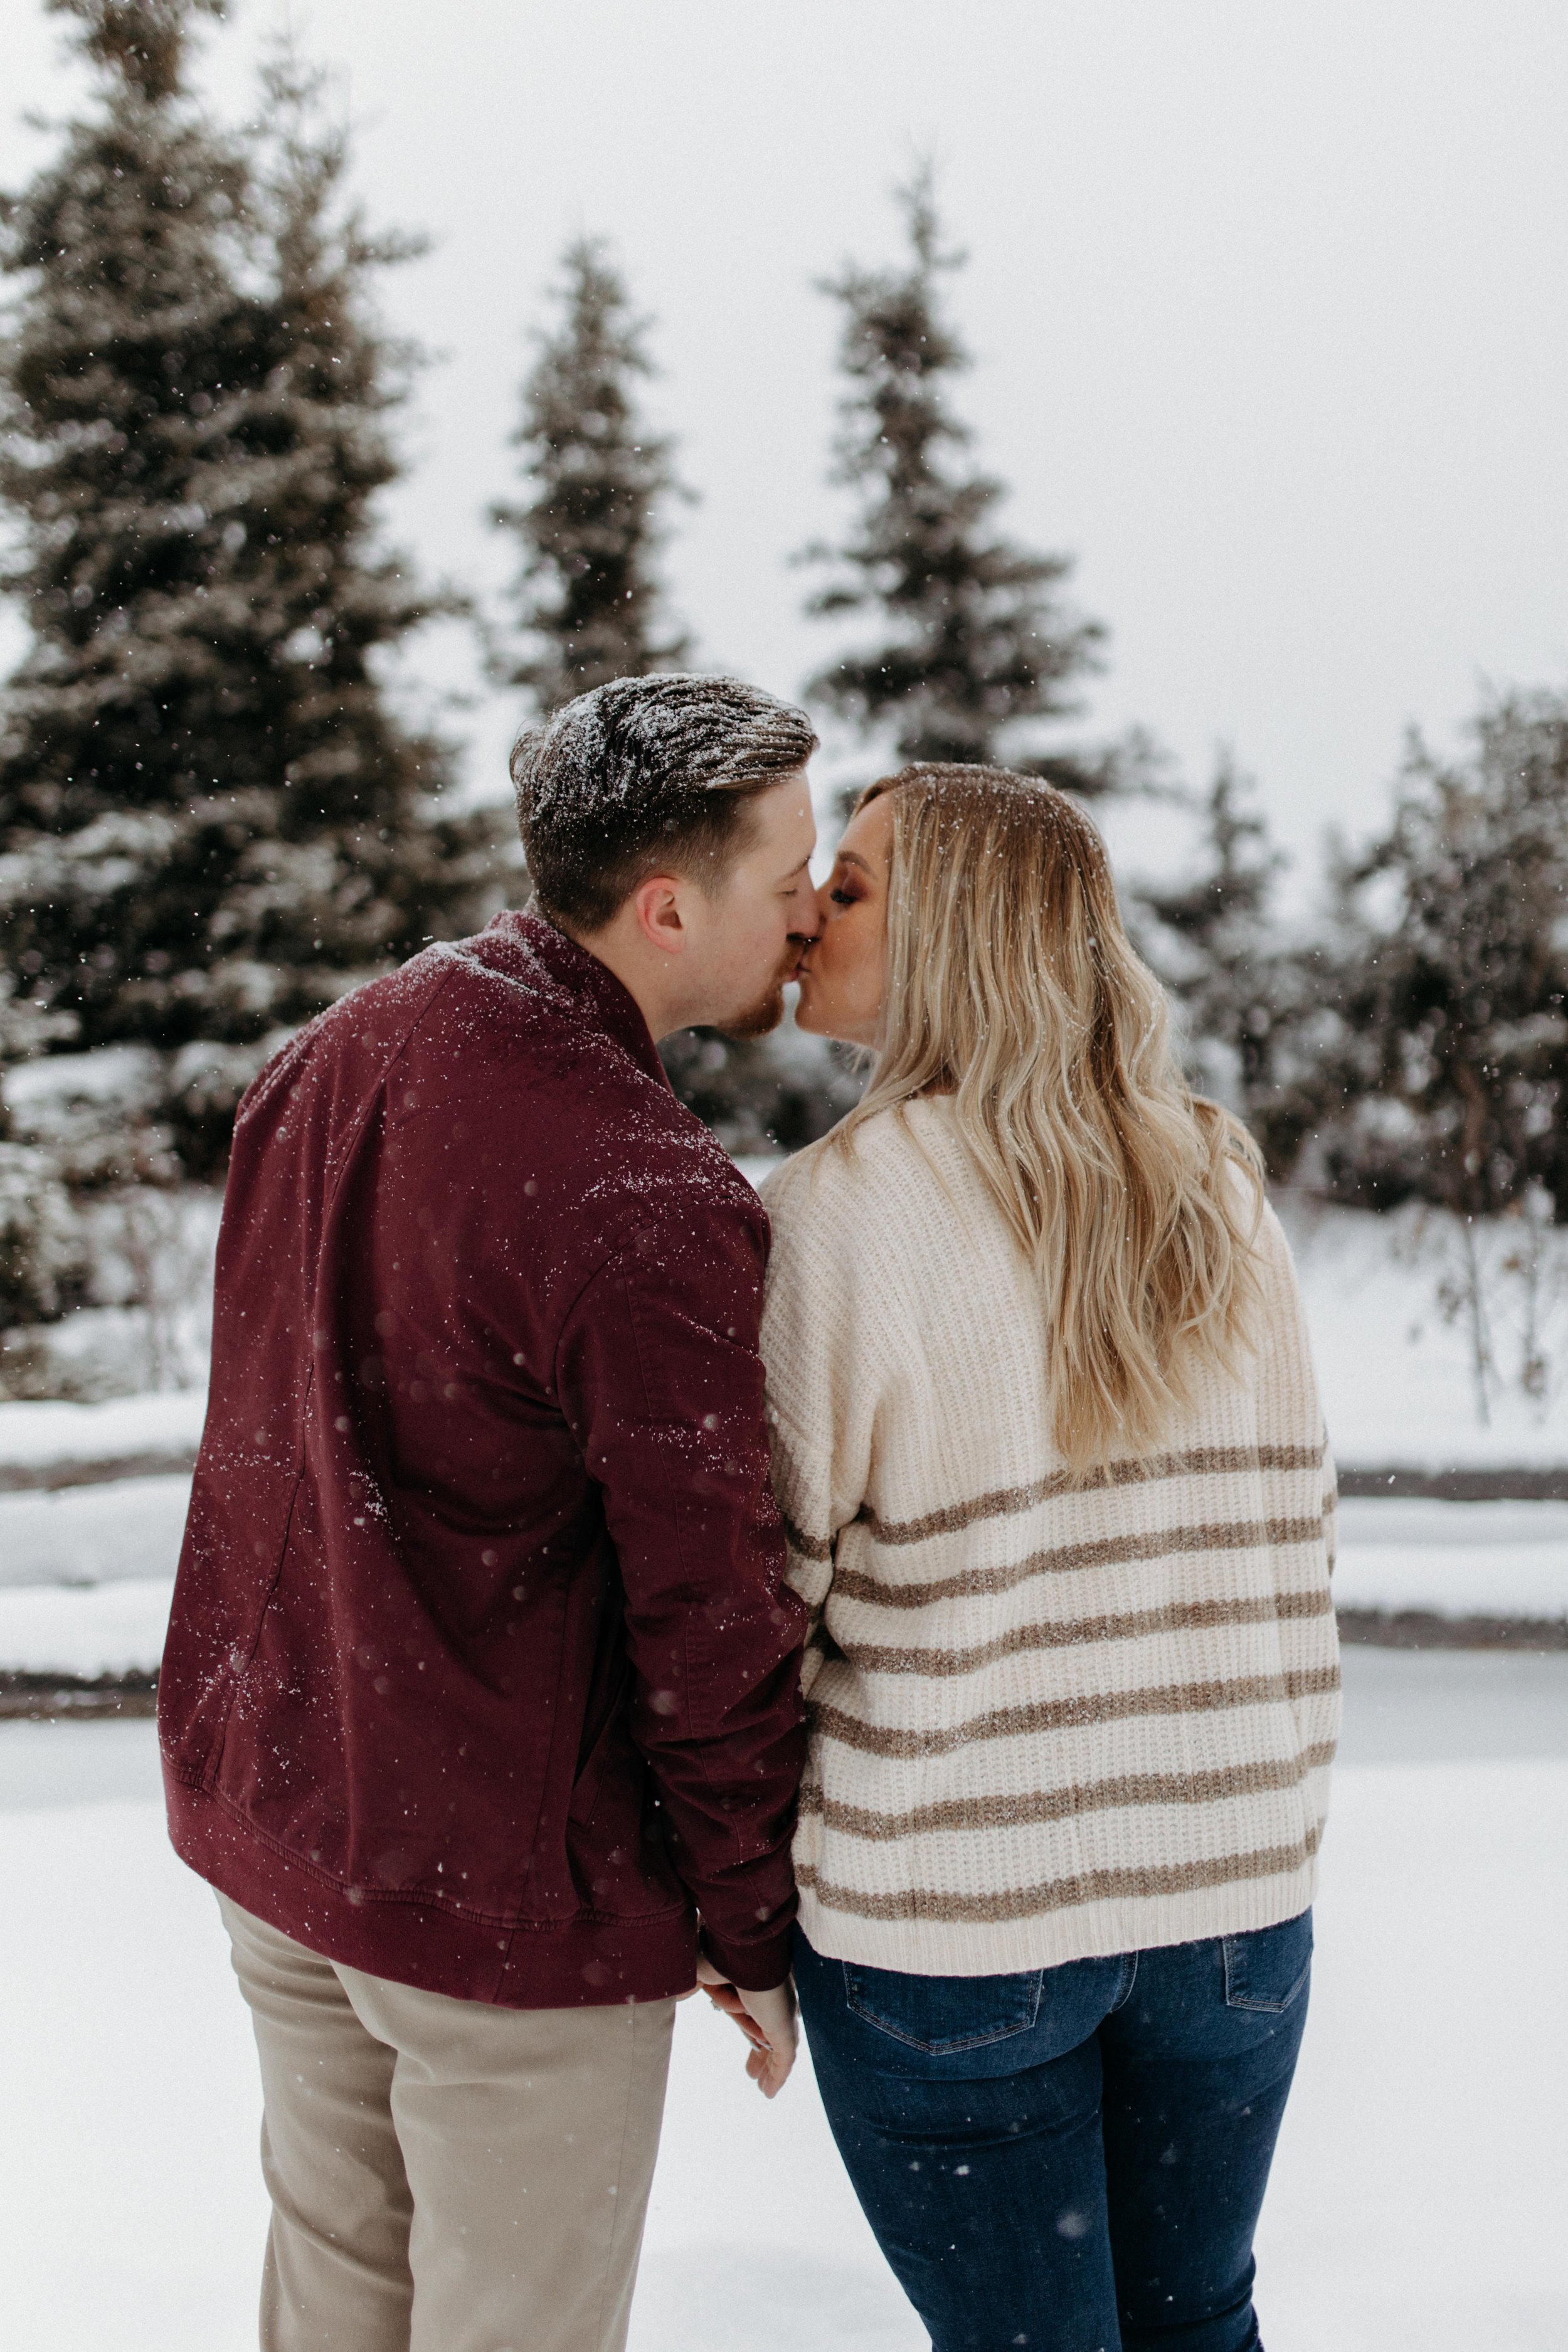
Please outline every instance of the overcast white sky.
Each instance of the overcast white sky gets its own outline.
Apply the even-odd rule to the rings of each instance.
[[[385,281],[392,317],[441,352],[408,433],[415,476],[389,501],[392,529],[430,567],[482,586],[507,564],[481,510],[506,488],[524,334],[570,234],[604,232],[656,323],[656,414],[680,435],[680,467],[702,503],[679,514],[667,570],[701,659],[791,692],[827,647],[786,557],[836,519],[825,478],[835,320],[813,280],[848,254],[874,261],[897,249],[889,187],[921,151],[936,153],[949,228],[973,257],[953,294],[976,363],[962,392],[984,460],[1012,486],[1006,526],[1036,545],[1076,553],[1078,601],[1112,631],[1080,733],[1145,722],[1200,774],[1222,738],[1259,777],[1279,835],[1310,864],[1326,823],[1363,829],[1382,813],[1408,720],[1447,741],[1485,680],[1568,682],[1568,14],[1561,0],[320,0],[290,12],[310,54],[340,69],[359,130],[356,179],[374,215],[433,231],[434,253]],[[14,184],[41,151],[14,116],[73,98],[41,0],[8,0],[4,180]],[[223,112],[242,110],[257,41],[289,14],[279,0],[246,0],[207,46],[202,80]],[[511,713],[491,703],[464,718],[475,782],[497,778]],[[452,678],[463,661],[433,645],[425,674]]]

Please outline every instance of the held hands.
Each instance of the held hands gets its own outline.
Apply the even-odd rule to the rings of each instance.
[[[795,2009],[793,1981],[787,1978],[782,1985],[765,1990],[742,1990],[721,1976],[703,1956],[697,1962],[698,1983],[716,2007],[733,2019],[752,2045],[745,2070],[768,2099],[777,2095],[793,2068],[796,2053]]]

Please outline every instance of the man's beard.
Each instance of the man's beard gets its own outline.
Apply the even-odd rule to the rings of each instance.
[[[734,1042],[744,1042],[764,1036],[777,1028],[784,1016],[784,986],[794,977],[806,942],[805,937],[792,938],[784,963],[763,994],[744,1009],[712,1024],[721,1034]]]
[[[784,980],[780,978],[773,983],[766,994],[750,1006],[717,1024],[721,1034],[733,1042],[754,1040],[771,1033],[780,1025],[784,1013]]]

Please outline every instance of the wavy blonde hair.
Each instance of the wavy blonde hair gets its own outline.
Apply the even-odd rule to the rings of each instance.
[[[1070,1471],[1087,1473],[1113,1454],[1155,1450],[1207,1366],[1235,1371],[1261,1298],[1256,1237],[1263,1200],[1261,1160],[1250,1138],[1226,1109],[1188,1091],[1173,1052],[1166,995],[1127,940],[1100,835],[1067,794],[1035,780],[987,767],[920,762],[869,786],[857,806],[892,797],[885,1034],[865,1097],[835,1132],[846,1150],[865,1120],[928,1094],[951,1094],[959,1134],[1044,1290],[1049,1339],[1047,1382],[1055,1441]]]

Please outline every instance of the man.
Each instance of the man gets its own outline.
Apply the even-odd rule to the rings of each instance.
[[[357,991],[310,1025],[262,1073],[237,1118],[217,1266],[212,1391],[162,1678],[160,1708],[172,1834],[182,1857],[216,1887],[260,2052],[272,2221],[263,2287],[264,2352],[613,2352],[623,2344],[664,2095],[674,2003],[702,1975],[727,1980],[779,2034],[795,1899],[787,1853],[803,1749],[797,1666],[803,1612],[779,1578],[784,1551],[769,1488],[757,1337],[768,1228],[756,1196],[667,1085],[655,1041],[697,1022],[756,1035],[779,1020],[784,980],[816,924],[806,866],[816,838],[804,769],[816,740],[803,713],[733,681],[675,676],[621,680],[580,698],[516,749],[512,766],[536,903]],[[762,2050],[750,2062],[769,2089],[788,2058]]]

